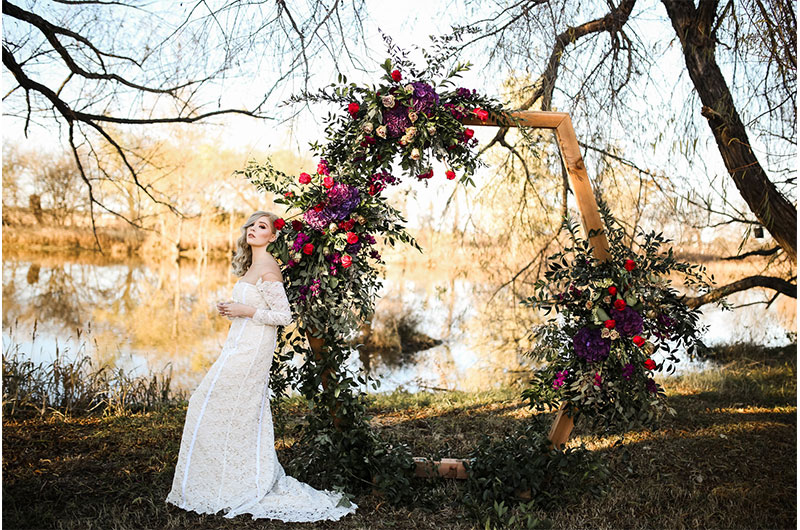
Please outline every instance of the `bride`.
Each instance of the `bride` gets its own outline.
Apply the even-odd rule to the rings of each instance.
[[[274,223],[278,216],[258,210],[243,225],[232,265],[233,273],[242,278],[233,286],[232,301],[217,304],[218,313],[231,319],[232,323],[221,353],[190,398],[178,459],[171,490],[166,501],[183,509],[212,514],[223,511],[228,519],[240,514],[252,514],[253,518],[269,518],[289,522],[336,520],[356,510],[357,506],[338,493],[317,490],[285,474],[274,449],[274,436],[268,389],[271,365],[276,341],[277,326],[288,325],[293,318],[283,285],[279,265],[266,247],[277,238]]]

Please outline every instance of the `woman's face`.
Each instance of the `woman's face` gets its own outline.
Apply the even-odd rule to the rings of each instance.
[[[247,228],[246,233],[246,242],[252,247],[262,247],[275,240],[276,236],[272,228],[272,224],[268,216],[263,216],[258,218],[255,223]]]

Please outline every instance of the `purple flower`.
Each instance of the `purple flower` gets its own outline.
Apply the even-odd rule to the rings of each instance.
[[[360,204],[360,197],[359,190],[355,187],[342,184],[335,184],[328,192],[328,202],[326,209],[330,212],[331,220],[338,221],[346,219],[350,214]]]
[[[394,138],[401,136],[405,133],[405,129],[411,125],[411,122],[407,113],[407,109],[404,105],[398,104],[392,108],[387,110],[383,113],[384,122],[387,128],[387,133],[389,137]]]
[[[465,100],[470,100],[474,98],[477,94],[476,90],[472,90],[462,87],[457,89],[457,96]]]
[[[576,355],[590,363],[601,361],[608,357],[610,350],[611,344],[610,340],[602,338],[600,329],[592,329],[584,327],[579,330],[573,338],[573,344]]]
[[[646,386],[648,391],[654,394],[658,392],[658,386],[655,381],[651,378],[648,378],[646,382]]]
[[[310,226],[318,230],[323,230],[332,222],[343,220],[347,218],[350,214],[360,204],[360,195],[357,188],[348,185],[337,183],[327,193],[328,199],[324,204],[321,210],[317,211],[313,208],[304,213],[304,221]]]
[[[310,240],[310,237],[306,234],[300,231],[297,235],[293,244],[293,248],[294,252],[300,252],[305,244]]]
[[[318,279],[314,279],[310,287],[310,290],[311,296],[315,296],[319,294],[320,286],[320,280]]]
[[[345,248],[346,253],[352,255],[350,256],[354,256],[361,250],[362,246],[362,240],[361,242],[360,240],[353,244],[348,244]]]
[[[442,106],[447,109],[455,119],[459,120],[466,117],[466,113],[463,108],[450,103],[447,103]]]
[[[616,323],[616,328],[621,335],[628,337],[641,334],[643,329],[643,320],[640,314],[631,308],[627,306],[621,311],[614,309],[611,312],[611,317]]]
[[[373,250],[370,252],[370,256],[371,258],[376,260],[380,260],[381,256],[377,250]]]
[[[429,84],[422,82],[415,82],[410,84],[415,88],[412,97],[412,107],[419,113],[423,113],[427,115],[439,104],[439,96]]]
[[[564,370],[556,373],[556,377],[553,382],[553,387],[555,388],[559,388],[563,386],[565,382],[565,380],[568,374],[568,370]]]
[[[626,380],[630,380],[634,373],[634,368],[633,364],[629,363],[626,363],[622,370],[622,375]]]

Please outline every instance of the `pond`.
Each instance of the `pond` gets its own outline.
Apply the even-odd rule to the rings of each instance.
[[[228,261],[145,262],[135,259],[120,262],[89,254],[64,256],[34,255],[3,257],[3,351],[17,350],[37,362],[49,362],[58,354],[69,358],[86,353],[98,364],[106,363],[137,375],[171,368],[174,388],[192,390],[219,353],[230,321],[216,315],[214,302],[228,298],[236,278],[230,274]],[[377,307],[370,353],[354,354],[349,361],[353,369],[365,368],[381,381],[379,392],[400,388],[410,391],[445,389],[474,390],[522,379],[531,369],[524,335],[536,316],[484,281],[475,281],[442,265],[434,270],[396,259],[387,265],[385,284]],[[726,311],[708,305],[702,321],[708,326],[707,342],[711,345],[737,341],[749,341],[774,347],[791,343],[793,331],[775,308],[761,305]],[[677,371],[696,370],[706,365],[703,361],[684,359]],[[745,292],[732,301],[736,304],[746,303],[757,293]]]

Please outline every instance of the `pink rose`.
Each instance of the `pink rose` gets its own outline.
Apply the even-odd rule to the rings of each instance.
[[[324,187],[329,189],[333,187],[334,183],[334,179],[332,177],[328,176],[323,179],[323,185]]]
[[[307,184],[311,182],[311,178],[309,174],[305,173],[301,173],[299,177],[299,182],[302,184]]]
[[[341,258],[341,263],[343,267],[343,268],[347,268],[351,266],[352,262],[352,259],[350,255],[346,254],[344,254]]]
[[[479,108],[477,108],[473,110],[473,114],[474,114],[483,122],[487,121],[489,115],[487,111],[483,109]]]

